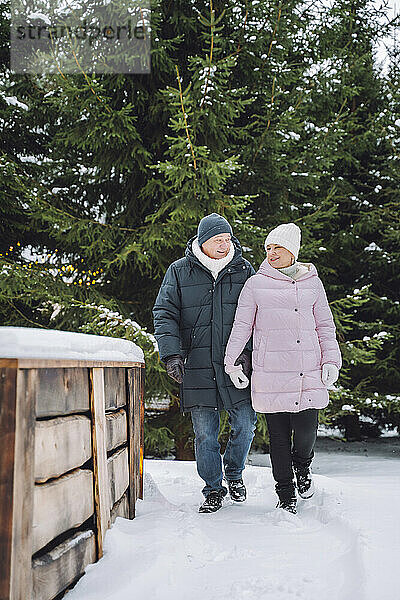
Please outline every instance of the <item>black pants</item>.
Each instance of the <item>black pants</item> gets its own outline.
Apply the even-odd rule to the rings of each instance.
[[[273,475],[278,487],[284,487],[293,485],[293,466],[300,468],[306,468],[310,466],[314,455],[314,447],[317,435],[318,419],[318,409],[308,409],[297,413],[291,413],[283,412],[266,414],[266,418],[269,432],[270,444],[270,455]]]

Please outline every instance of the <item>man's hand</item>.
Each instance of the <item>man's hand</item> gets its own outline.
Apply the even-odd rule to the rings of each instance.
[[[322,372],[321,377],[323,384],[327,387],[331,387],[337,380],[339,375],[339,371],[336,365],[329,363],[325,363],[322,367]]]
[[[183,381],[184,374],[185,372],[183,360],[180,355],[172,355],[167,358],[165,362],[167,374],[178,383],[181,384]]]
[[[248,350],[244,350],[239,356],[236,360],[234,364],[242,367],[244,375],[248,378],[250,376],[251,370],[251,355]]]
[[[237,370],[234,371],[228,374],[231,380],[235,387],[239,389],[243,389],[247,387],[249,384],[249,380],[243,372],[242,367],[238,367]]]

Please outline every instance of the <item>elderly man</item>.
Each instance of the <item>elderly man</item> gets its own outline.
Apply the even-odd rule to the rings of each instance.
[[[248,378],[250,371],[250,351],[246,348],[236,361],[238,369],[229,375],[224,372],[224,352],[233,322],[239,294],[245,282],[255,272],[250,263],[242,257],[241,247],[226,219],[218,214],[213,213],[200,220],[197,235],[188,242],[184,257],[171,264],[166,273],[153,309],[155,332],[161,359],[165,363],[167,374],[180,384],[181,411],[190,412],[195,436],[195,452],[198,473],[205,483],[203,490],[205,500],[198,510],[204,513],[214,512],[222,507],[224,498],[228,490],[222,483],[224,474],[232,501],[243,502],[246,498],[246,490],[242,478],[246,458],[254,435],[256,415],[251,405]],[[218,440],[220,420],[219,412],[225,409],[228,413],[231,430],[229,439],[222,462]]]

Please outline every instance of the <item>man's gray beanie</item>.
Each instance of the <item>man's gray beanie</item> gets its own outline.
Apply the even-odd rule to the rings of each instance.
[[[199,247],[200,246],[209,239],[214,236],[224,233],[228,233],[233,235],[232,227],[224,217],[216,213],[212,213],[202,218],[198,226],[198,233],[197,231]]]

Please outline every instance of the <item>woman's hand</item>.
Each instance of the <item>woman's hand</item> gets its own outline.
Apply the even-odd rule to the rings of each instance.
[[[232,382],[236,388],[241,389],[246,388],[249,384],[249,380],[243,372],[243,371],[242,367],[239,367],[234,371],[228,374]]]
[[[329,388],[337,381],[339,374],[339,370],[336,365],[330,363],[326,363],[322,365],[322,371],[321,378],[324,385]]]
[[[235,366],[241,366],[246,377],[250,377],[249,376],[251,372],[251,355],[250,351],[244,350],[239,356],[235,362]]]

